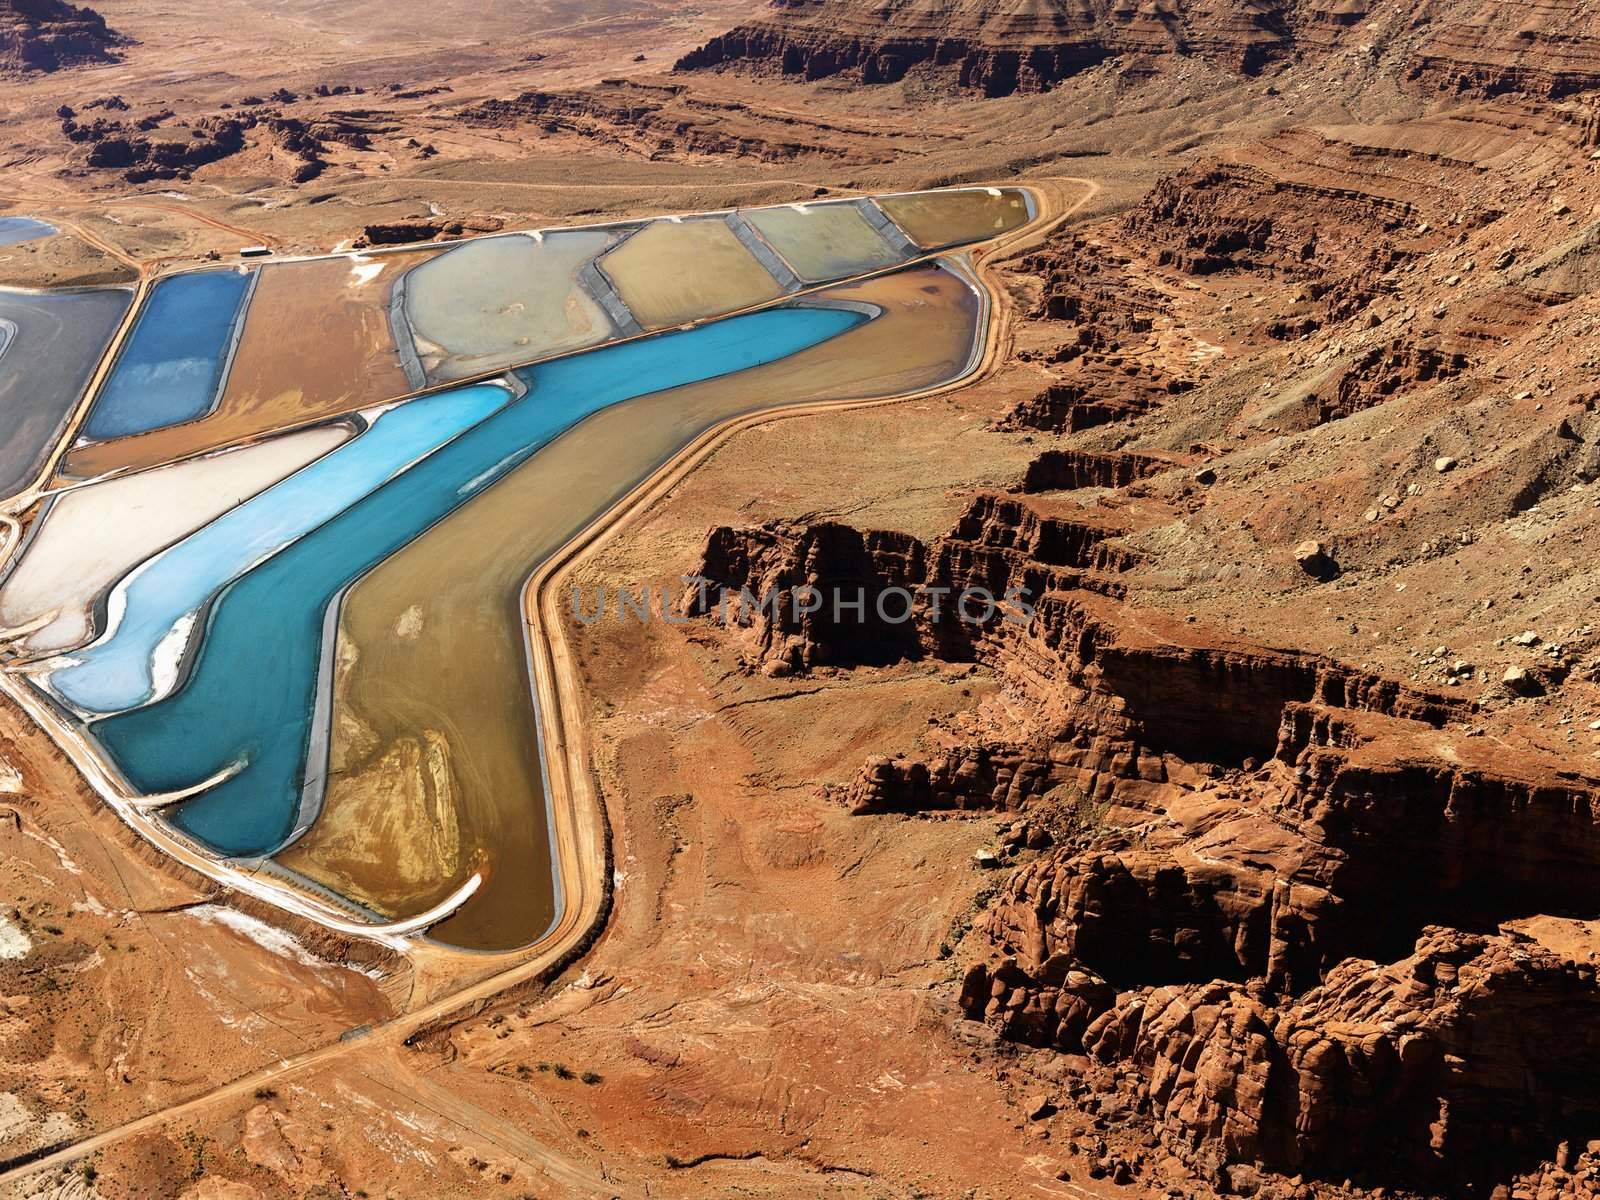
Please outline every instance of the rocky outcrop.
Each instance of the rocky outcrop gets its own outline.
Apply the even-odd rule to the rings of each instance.
[[[89,7],[73,5],[62,0],[0,0],[0,73],[47,72],[87,63],[115,61],[120,47],[128,40],[109,28],[101,15]]]
[[[929,761],[883,759],[870,762],[841,798],[855,811],[912,811],[931,808],[1019,807],[1070,784],[1098,801],[1126,802],[1140,784],[1163,785],[1184,774],[1183,763],[1262,763],[1280,752],[1287,726],[1309,739],[1325,726],[1293,724],[1308,704],[1329,713],[1372,713],[1433,728],[1467,711],[1463,703],[1324,658],[1239,643],[1159,613],[1129,613],[1119,601],[1119,577],[1138,562],[1119,542],[1124,528],[1086,519],[1085,510],[1059,511],[1040,498],[979,494],[949,535],[927,546],[905,535],[832,524],[713,530],[683,605],[690,615],[710,617],[731,631],[747,665],[775,674],[931,656],[955,662],[976,659],[998,668],[1027,698],[1034,719],[1007,738],[965,747]]]
[[[1096,698],[1096,730],[1126,736],[1159,753],[1171,752],[1193,762],[1236,764],[1273,756],[1284,714],[1290,703],[1314,701],[1330,708],[1371,712],[1437,726],[1468,711],[1463,703],[1317,655],[1276,650],[1234,641],[1160,613],[1130,612],[1111,598],[1059,593],[1042,596],[1033,623],[1003,651],[1015,654],[1038,686],[1055,691],[1068,684]],[[1068,693],[1066,699],[1080,706],[1085,696]]]
[[[1273,807],[1273,818],[1345,853],[1346,859],[1325,881],[1359,910],[1402,876],[1408,886],[1398,895],[1391,885],[1384,900],[1390,924],[1456,919],[1472,925],[1540,912],[1584,909],[1600,885],[1600,781],[1547,758],[1513,768],[1476,744],[1439,756],[1438,741],[1411,725],[1400,726],[1360,713],[1334,713],[1316,706],[1286,708],[1277,760],[1293,767],[1296,783]]]
[[[1148,770],[1130,787],[1128,774],[1102,769],[1095,780],[1062,785],[1121,808],[1120,822],[1139,833],[1105,832],[1087,849],[1064,848],[1011,876],[982,927],[996,957],[1015,956],[1028,965],[1061,953],[1123,986],[1217,978],[1263,980],[1275,989],[1304,990],[1345,956],[1388,954],[1427,923],[1457,921],[1472,925],[1540,912],[1582,907],[1600,880],[1600,789],[1595,780],[1508,773],[1491,763],[1446,764],[1426,755],[1427,726],[1371,712],[1290,703],[1276,760],[1267,768],[1229,780],[1167,759],[1164,788],[1152,789]],[[1059,793],[1043,793],[1035,803],[1059,802]]]
[[[675,70],[688,71],[740,61],[776,64],[784,74],[814,80],[848,72],[867,84],[896,83],[915,67],[928,66],[950,72],[963,87],[976,89],[990,97],[1041,91],[1110,56],[1106,45],[1094,38],[1040,45],[986,45],[980,38],[953,38],[934,33],[901,37],[878,29],[847,40],[816,29],[796,29],[781,20],[729,30],[677,61]]]
[[[1095,1021],[1114,1007],[1116,991],[1105,981],[1062,954],[1037,965],[1028,972],[1012,958],[990,966],[978,964],[963,979],[960,1002],[964,1011],[983,1018],[1009,1040],[1041,1047],[1080,1046],[1085,1033]]]
[[[391,245],[408,245],[432,240],[446,233],[445,223],[416,221],[383,223],[364,226],[358,242],[360,246]]]
[[[1044,90],[1099,62],[1120,55],[1195,56],[1244,73],[1253,73],[1292,52],[1301,26],[1316,27],[1315,38],[1324,45],[1363,15],[1364,5],[1298,4],[1283,0],[1249,3],[1238,0],[1188,0],[1159,8],[1093,0],[1083,3],[995,3],[991,0],[898,0],[873,7],[854,0],[774,0],[764,15],[717,37],[679,60],[675,69],[688,71],[735,63],[761,64],[809,80],[847,73],[867,84],[893,83],[916,69],[932,70],[989,97]]]
[[[1033,344],[1018,351],[1018,359],[1052,367],[1053,380],[994,424],[998,430],[1072,434],[1110,423],[1129,420],[1192,388],[1193,381],[1150,364],[1142,353],[1159,323],[1169,322],[1169,300],[1132,272],[1129,259],[1078,233],[1062,233],[1022,260],[1020,269],[1038,280],[1038,293],[1031,309]]]
[[[1281,752],[1284,723],[1312,708],[1347,723],[1366,712],[1429,729],[1466,714],[1466,704],[1324,658],[1237,644],[1158,613],[1126,611],[1114,598],[1094,594],[1079,581],[1078,589],[1045,591],[1037,600],[1027,625],[991,623],[973,646],[976,657],[998,668],[1025,698],[1032,720],[1007,737],[952,750],[926,762],[896,760],[868,765],[847,790],[846,800],[855,811],[913,811],[919,808],[1022,808],[1067,788],[1093,802],[1153,810],[1170,784],[1192,782],[1216,768],[1254,767]]]
[[[971,588],[986,588],[998,596],[1018,585],[1034,600],[1049,591],[1074,590],[1087,574],[1107,579],[1132,568],[1137,561],[1132,552],[1116,543],[1128,530],[1081,509],[1057,507],[1042,499],[1030,500],[994,493],[979,493],[950,533],[938,543],[933,572],[933,581],[959,592]]]
[[[460,109],[455,118],[471,126],[502,129],[534,124],[550,135],[572,135],[617,151],[652,158],[673,154],[738,156],[774,163],[803,157],[846,158],[850,154],[829,138],[830,125],[791,116],[781,124],[743,106],[705,99],[680,86],[655,86],[611,79],[596,86],[569,92],[529,91],[509,99],[492,99]]]
[[[1106,799],[1078,839],[1017,867],[975,925],[971,940],[981,951],[965,973],[959,1001],[966,1013],[1012,1039],[1134,1067],[1161,1134],[1173,1150],[1217,1176],[1228,1162],[1259,1162],[1286,1173],[1349,1177],[1353,1160],[1370,1164],[1362,1182],[1443,1189],[1495,1179],[1596,1136],[1600,1115],[1577,1082],[1600,1048],[1586,1033],[1564,1048],[1562,1025],[1590,1026],[1596,1012],[1595,973],[1512,934],[1487,937],[1440,927],[1494,928],[1497,922],[1538,912],[1589,910],[1600,879],[1600,780],[1565,776],[1550,763],[1513,775],[1488,756],[1447,763],[1434,756],[1431,727],[1379,713],[1294,703],[1286,706],[1277,758],[1254,773],[1218,773],[1168,760],[1166,787],[1099,785]],[[1030,821],[1044,818],[1061,796],[1054,792],[1029,805]]]
[[[1120,488],[1172,468],[1175,464],[1170,460],[1152,455],[1129,452],[1100,453],[1074,450],[1051,450],[1043,453],[1028,466],[1021,488],[1024,493],[1032,493],[1089,488]]]
[[[1128,235],[1148,247],[1156,262],[1199,277],[1224,272],[1267,273],[1287,282],[1303,282],[1311,299],[1325,302],[1330,320],[1357,312],[1376,295],[1386,273],[1408,261],[1417,250],[1411,233],[1425,218],[1409,201],[1343,187],[1287,181],[1252,166],[1214,162],[1187,169],[1161,180],[1125,223]]]
[[[1097,388],[1092,377],[1094,363],[1084,363],[1078,374],[1090,377],[1081,381],[1052,383],[1016,406],[993,426],[1000,431],[1036,430],[1055,434],[1073,434],[1108,424],[1129,420],[1152,409],[1169,396],[1178,393],[1171,381],[1165,386],[1149,381],[1119,380],[1122,386],[1108,395]]]
[[[1516,935],[1486,936],[1436,928],[1424,931],[1410,955],[1388,966],[1352,959],[1331,970],[1325,982],[1287,1007],[1275,1008],[1259,994],[1223,983],[1161,988],[1127,998],[1094,1020],[1081,1041],[1099,1059],[1131,1062],[1144,1077],[1158,1125],[1172,1144],[1226,1160],[1259,1160],[1280,1170],[1440,1187],[1480,1185],[1554,1152],[1558,1143],[1592,1132],[1600,1118],[1600,1102],[1585,1082],[1600,1064],[1600,995],[1592,965],[1575,965]]]
[[[1108,58],[1153,62],[1191,56],[1247,75],[1276,63],[1328,56],[1345,48],[1383,7],[1370,0],[1184,0],[1156,7],[1092,0],[1083,3],[970,0],[897,0],[871,7],[856,0],[772,0],[763,14],[708,41],[679,60],[675,68],[683,72],[739,64],[811,80],[846,74],[867,84],[894,83],[919,70],[988,96],[1043,91]],[[1423,36],[1390,68],[1415,88],[1471,96],[1558,100],[1600,88],[1600,17],[1580,0],[1550,0],[1520,7],[1488,0],[1465,0],[1426,12]]]
[[[1018,270],[1040,277],[1040,293],[1029,314],[1033,320],[1068,322],[1080,328],[1084,347],[1104,352],[1115,349],[1118,340],[1148,333],[1169,307],[1165,296],[1139,281],[1130,270],[1131,259],[1081,234],[1068,231],[1053,237],[1044,247],[1022,258]]]
[[[982,937],[993,943],[1000,961],[1016,961],[1032,973],[1059,956],[1085,969],[1102,971],[1119,987],[1225,979],[1242,980],[1269,973],[1278,910],[1289,905],[1288,897],[1274,897],[1275,866],[1299,867],[1316,856],[1305,845],[1285,842],[1291,853],[1278,855],[1273,863],[1247,862],[1212,838],[1211,844],[1228,852],[1213,864],[1191,854],[1126,846],[1052,855],[1019,869],[1007,881],[981,926]],[[1261,859],[1272,852],[1258,849]]]
[[[769,674],[791,674],[823,665],[847,666],[885,663],[931,654],[958,662],[973,657],[975,644],[1000,625],[1022,624],[1034,598],[1056,590],[1118,591],[1116,576],[1133,565],[1133,556],[1115,543],[1125,529],[1054,512],[1016,496],[980,492],[951,534],[928,546],[901,532],[860,530],[834,523],[713,529],[682,605],[687,615],[709,617],[734,632],[744,663]]]
[[[986,644],[1009,678],[1024,683],[1041,724],[1009,756],[994,744],[927,764],[877,759],[864,769],[849,797],[864,812],[959,787],[976,794],[993,785],[1034,821],[1071,807],[1078,835],[1016,867],[974,927],[960,1000],[966,1013],[1017,1040],[1134,1066],[1170,1147],[1209,1169],[1255,1160],[1282,1171],[1348,1175],[1352,1143],[1374,1164],[1371,1181],[1436,1187],[1509,1170],[1520,1153],[1548,1156],[1562,1137],[1592,1137],[1600,1114],[1567,1102],[1556,1032],[1563,1020],[1586,1021],[1595,1002],[1594,973],[1514,942],[1429,928],[1447,923],[1473,929],[1540,912],[1586,910],[1600,889],[1600,782],[1543,761],[1512,769],[1475,743],[1440,739],[1469,712],[1466,706],[1330,662],[1206,642],[1202,634],[1097,597],[1048,595],[1026,633]],[[1268,712],[1277,714],[1276,744],[1261,763],[1235,756],[1260,749]]]
[[[238,152],[244,144],[242,127],[227,121],[211,132],[211,136],[185,141],[162,141],[111,134],[94,141],[85,161],[90,168],[123,170],[128,182],[139,183],[159,178],[174,179],[196,168]]]
[[[1368,350],[1341,375],[1330,396],[1318,400],[1320,421],[1339,419],[1383,403],[1413,387],[1456,377],[1471,369],[1471,362],[1465,352],[1407,336],[1387,345]]]
[[[70,140],[78,141],[81,133],[89,148],[85,162],[90,168],[120,170],[129,183],[140,183],[155,179],[175,179],[209,163],[237,154],[245,145],[245,127],[236,120],[223,120],[195,129],[201,136],[173,140],[131,135],[118,128],[101,122],[72,129],[64,125],[63,130]]]
[[[318,177],[327,165],[324,155],[329,140],[362,150],[370,145],[369,135],[357,124],[337,119],[308,121],[267,110],[198,118],[182,128],[166,131],[162,127],[168,113],[127,120],[98,117],[91,121],[80,121],[70,109],[64,109],[60,131],[69,142],[86,148],[83,163],[91,169],[117,171],[129,183],[189,178],[196,169],[241,153],[254,142],[264,141],[284,152],[292,164],[288,181],[302,184]]]
[[[906,607],[891,591],[908,598],[926,579],[926,549],[909,535],[879,531],[862,532],[841,524],[825,523],[806,526],[771,525],[752,529],[713,529],[695,575],[706,583],[689,588],[683,605],[689,616],[710,616],[737,634],[746,662],[771,674],[802,672],[821,665],[879,663],[917,656],[921,651],[919,632]]]
[[[1530,5],[1505,5],[1486,0],[1471,0],[1445,10],[1434,31],[1409,58],[1408,74],[1417,84],[1452,93],[1487,97],[1517,95],[1542,100],[1555,100],[1600,87],[1600,14],[1579,0],[1546,0]]]

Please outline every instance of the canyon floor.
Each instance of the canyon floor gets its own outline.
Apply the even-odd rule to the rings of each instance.
[[[1310,49],[1245,73],[1206,55],[1116,54],[1037,91],[987,98],[931,65],[870,87],[849,71],[807,80],[766,63],[672,73],[671,62],[749,16],[748,4],[565,6],[220,6],[199,27],[159,6],[106,1],[101,15],[129,39],[112,61],[5,79],[0,212],[51,220],[62,236],[0,248],[0,284],[58,286],[123,279],[266,246],[281,254],[624,216],[958,183],[1027,183],[1047,201],[1048,222],[979,263],[996,302],[991,359],[975,383],[942,393],[746,422],[614,521],[551,582],[552,590],[655,586],[675,620],[545,623],[579,681],[562,702],[585,729],[609,835],[610,913],[584,952],[511,989],[453,1005],[457,969],[279,925],[143,850],[19,710],[0,708],[0,1194],[24,1197],[447,1197],[1588,1196],[1600,1188],[1600,927],[1600,571],[1600,208],[1595,105],[1584,92],[1438,87],[1405,65],[1439,58],[1391,5]],[[794,614],[730,624],[690,604],[681,579],[697,573],[721,589],[1027,587],[1032,620],[968,625],[928,610],[893,630]]]

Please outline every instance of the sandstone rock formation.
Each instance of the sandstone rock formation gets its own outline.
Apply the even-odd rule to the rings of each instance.
[[[920,69],[991,97],[1042,91],[1108,59],[1156,63],[1189,56],[1248,75],[1298,59],[1314,61],[1353,47],[1372,56],[1403,41],[1397,73],[1413,89],[1459,95],[1557,100],[1600,88],[1600,18],[1579,0],[1553,0],[1530,7],[1475,0],[1426,8],[1415,26],[1403,10],[1364,0],[1187,0],[1158,7],[1119,4],[1106,0],[991,3],[986,0],[901,0],[872,7],[853,0],[772,0],[766,13],[709,41],[677,61],[680,72],[740,63],[811,81],[845,73],[868,84],[893,83]]]
[[[975,497],[956,529],[930,547],[898,531],[860,531],[838,524],[712,530],[696,574],[705,584],[689,587],[684,606],[690,616],[710,615],[725,626],[737,627],[746,662],[769,673],[790,673],[818,666],[893,661],[929,653],[964,661],[996,625],[1026,626],[1031,600],[1052,591],[1118,592],[1117,575],[1131,566],[1133,557],[1113,542],[1125,529],[1057,511],[1047,502],[985,492]]]
[[[103,17],[89,7],[73,5],[62,0],[0,0],[0,74],[39,71],[46,72],[83,63],[113,61],[125,39],[107,26]]]
[[[1021,348],[1020,359],[1059,368],[1044,389],[1020,404],[996,426],[1003,430],[1039,430],[1054,433],[1071,433],[1129,419],[1194,386],[1189,376],[1152,368],[1137,352],[1159,323],[1170,322],[1170,301],[1131,271],[1129,259],[1104,243],[1079,234],[1067,234],[1024,258],[1018,266],[1040,278],[1040,289],[1029,316],[1054,333],[1044,343]],[[1035,490],[1042,477],[1024,482],[1024,490]]]
[[[1134,1066],[1167,1142],[1207,1171],[1256,1160],[1283,1172],[1348,1173],[1352,1150],[1388,1165],[1372,1178],[1438,1188],[1500,1176],[1599,1117],[1576,1081],[1600,1057],[1600,1041],[1560,1046],[1565,1021],[1587,1022],[1600,1000],[1593,967],[1576,968],[1521,938],[1458,933],[1439,922],[1479,927],[1519,915],[1584,906],[1600,885],[1600,783],[1544,763],[1509,770],[1469,741],[1438,757],[1439,734],[1470,720],[1470,705],[1326,660],[1244,645],[1084,589],[1085,581],[1129,566],[1102,534],[1010,501],[981,496],[951,536],[926,548],[912,538],[833,525],[713,531],[700,572],[719,586],[690,594],[690,611],[709,613],[737,589],[780,598],[773,613],[752,615],[741,631],[751,664],[794,670],[920,654],[978,657],[1010,679],[1023,720],[1010,737],[956,748],[936,760],[873,758],[840,798],[856,813],[995,806],[1031,812],[1067,830],[1064,843],[1017,868],[974,929],[974,944],[989,949],[966,970],[961,1006],[1011,1039]],[[919,607],[914,623],[892,627],[787,615],[797,588],[877,594],[888,588],[995,586],[1030,578],[1041,590],[1028,622],[961,623]]]
[[[286,181],[297,184],[312,181],[324,171],[330,143],[358,150],[370,149],[372,133],[385,128],[364,113],[351,112],[314,120],[291,115],[273,107],[249,108],[197,118],[177,125],[170,110],[125,118],[99,116],[84,121],[69,106],[61,111],[61,134],[72,144],[86,148],[82,162],[90,169],[119,172],[128,183],[189,178],[195,170],[260,146],[269,154],[280,151],[289,168]],[[123,112],[129,107],[99,103],[84,106]],[[290,103],[297,98],[285,92]]]
[[[1576,968],[1521,938],[1460,933],[1439,923],[1491,928],[1500,919],[1585,906],[1600,887],[1600,779],[1576,777],[1552,761],[1509,770],[1478,744],[1454,739],[1447,758],[1438,755],[1441,734],[1471,720],[1469,704],[1311,656],[1247,646],[1084,589],[1085,581],[1128,565],[1105,539],[1014,502],[981,496],[950,538],[926,547],[907,537],[832,526],[714,531],[701,572],[720,586],[691,609],[704,613],[737,588],[791,599],[795,591],[942,585],[953,589],[1031,579],[1042,589],[1030,621],[964,624],[920,608],[912,631],[838,622],[755,616],[743,630],[751,661],[791,669],[882,661],[882,655],[971,655],[996,667],[1015,689],[1013,736],[959,747],[932,761],[874,757],[840,798],[856,813],[995,806],[1028,812],[1067,831],[1063,844],[1019,866],[974,928],[973,944],[988,948],[965,972],[961,1006],[1011,1039],[1134,1066],[1167,1143],[1206,1171],[1255,1160],[1284,1172],[1350,1174],[1351,1154],[1386,1164],[1372,1179],[1441,1188],[1502,1176],[1600,1117],[1577,1082],[1600,1053],[1585,1037],[1563,1052],[1564,1023],[1589,1021],[1599,1000],[1593,967]]]
[[[796,524],[715,530],[701,565],[713,600],[741,589],[1027,588],[1027,608],[965,623],[922,603],[892,637],[770,616],[733,632],[749,668],[800,671],[917,658],[974,664],[996,688],[962,723],[942,723],[901,753],[876,754],[828,794],[855,814],[996,811],[1014,826],[979,866],[1008,872],[980,893],[981,912],[956,935],[962,1011],[1004,1039],[1063,1054],[1076,1080],[1221,1189],[1304,1196],[1300,1181],[1262,1182],[1257,1166],[1339,1192],[1340,1181],[1458,1196],[1535,1178],[1543,1194],[1586,1194],[1582,1148],[1600,1135],[1600,1117],[1579,1080],[1597,1052],[1586,1031],[1596,1003],[1594,959],[1521,932],[1543,913],[1590,917],[1600,886],[1600,775],[1570,732],[1554,750],[1513,734],[1515,706],[1542,703],[1559,730],[1590,706],[1600,671],[1595,630],[1570,611],[1560,640],[1503,631],[1476,660],[1437,645],[1385,670],[1363,660],[1398,634],[1395,597],[1431,563],[1429,600],[1488,614],[1526,597],[1514,578],[1495,596],[1459,595],[1490,555],[1478,539],[1541,539],[1546,506],[1573,522],[1561,545],[1592,545],[1600,430],[1594,418],[1592,236],[1572,197],[1523,199],[1524,176],[1491,182],[1475,157],[1511,154],[1535,126],[1574,159],[1588,159],[1590,132],[1575,110],[1553,116],[1503,108],[1442,128],[1427,120],[1383,134],[1293,130],[1171,174],[1126,214],[1057,236],[1019,262],[1018,379],[1038,382],[992,429],[1036,448],[1009,495],[982,491],[949,535],[924,542],[888,532]],[[1274,635],[1224,633],[1203,611],[1246,580]],[[1344,610],[1363,585],[1378,598],[1339,631],[1340,652],[1309,651],[1299,621]],[[1101,1173],[1135,1179],[1144,1167],[1102,1151]],[[1542,585],[1574,587],[1570,557]],[[1214,371],[1215,337],[1234,361]]]
[[[1551,0],[1531,6],[1508,6],[1480,0],[1452,6],[1444,11],[1437,29],[1412,56],[1409,73],[1418,81],[1451,92],[1489,96],[1520,94],[1539,99],[1557,99],[1600,86],[1600,18],[1590,7],[1575,0]]]
[[[1096,487],[1119,488],[1171,468],[1174,464],[1171,460],[1154,455],[1124,452],[1103,453],[1069,450],[1051,450],[1043,453],[1030,464],[1020,488],[1025,494]]]
[[[836,523],[803,527],[776,526],[754,530],[714,529],[695,574],[711,586],[691,586],[683,603],[689,616],[711,615],[738,633],[747,661],[771,674],[784,674],[836,663],[887,662],[921,653],[918,628],[905,618],[905,606],[887,603],[885,592],[919,587],[925,575],[926,550],[918,540],[902,534],[857,530]]]
[[[610,80],[580,91],[527,91],[512,98],[481,101],[458,110],[455,118],[470,126],[496,129],[532,124],[550,136],[571,135],[608,150],[650,158],[673,154],[696,155],[731,155],[769,162],[811,157],[833,160],[859,157],[826,138],[827,124],[819,121],[815,125],[790,115],[783,122],[769,120],[738,105],[708,101],[692,94],[687,87],[640,84],[624,80]]]
[[[809,80],[851,71],[867,84],[895,82],[918,66],[942,70],[989,97],[1041,90],[1115,55],[1195,55],[1249,74],[1293,51],[1301,26],[1314,27],[1313,40],[1324,42],[1364,16],[1365,5],[1285,2],[1243,3],[1238,0],[1189,0],[1163,8],[1131,6],[1096,0],[1086,3],[967,0],[904,0],[873,8],[850,0],[776,0],[764,17],[718,36],[678,61],[679,71],[741,61],[765,62]]]
[[[1414,203],[1375,192],[1279,177],[1249,164],[1215,163],[1192,167],[1162,180],[1128,221],[1128,233],[1150,248],[1157,263],[1200,277],[1228,271],[1248,271],[1303,285],[1308,298],[1319,303],[1326,319],[1341,320],[1369,304],[1386,275],[1441,239],[1440,234],[1420,228],[1427,220]],[[1288,152],[1295,138],[1285,137],[1282,148]],[[1303,324],[1295,333],[1310,332]]]
[[[1594,1032],[1600,1001],[1593,965],[1576,965],[1517,935],[1479,935],[1432,927],[1423,931],[1411,954],[1388,966],[1350,958],[1292,1004],[1276,1009],[1259,993],[1221,982],[1159,988],[1120,1000],[1095,1020],[1082,1035],[1090,1052],[1101,1059],[1130,1061],[1144,1077],[1155,1118],[1168,1137],[1223,1159],[1261,1160],[1286,1172],[1354,1174],[1365,1180],[1402,1178],[1419,1185],[1449,1189],[1482,1183],[1529,1163],[1600,1118],[1600,1103],[1584,1082],[1600,1062],[1600,1037]]]

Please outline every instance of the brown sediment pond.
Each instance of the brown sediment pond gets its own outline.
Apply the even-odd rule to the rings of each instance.
[[[320,817],[305,835],[278,856],[280,863],[393,919],[424,912],[481,867],[484,885],[458,914],[433,929],[434,938],[469,949],[506,950],[539,937],[553,902],[551,850],[525,639],[524,583],[542,561],[707,428],[744,413],[787,405],[900,394],[933,387],[960,377],[974,360],[984,309],[979,295],[964,273],[931,264],[826,290],[817,299],[881,308],[881,315],[821,344],[765,366],[627,401],[592,415],[361,579],[348,593],[341,614],[335,662],[328,782]]]
[[[681,220],[662,219],[646,226],[600,260],[600,267],[641,328],[661,329],[762,304],[783,296],[784,289],[741,240],[722,216]]]
[[[992,238],[1024,226],[1030,218],[1026,194],[1018,188],[915,193],[879,198],[876,203],[922,250],[931,251]]]
[[[616,336],[614,326],[599,303],[578,283],[583,268],[615,242],[620,233],[612,230],[579,230],[534,236],[520,233],[470,241],[454,248],[406,276],[405,310],[421,363],[431,381],[444,382],[511,367],[545,356],[591,347]]]
[[[623,333],[666,329],[770,303],[798,285],[895,265],[908,247],[878,219],[869,200],[655,220],[631,233],[624,227],[507,235],[450,246],[269,264],[260,268],[219,400],[205,416],[137,434],[82,444],[68,452],[58,472],[64,482],[156,466],[284,429],[405,396],[423,388],[597,345]],[[973,189],[888,196],[875,203],[916,246],[927,253],[992,238],[1028,222],[1027,196],[1019,189]]]
[[[433,249],[393,254],[315,259],[262,267],[222,394],[213,411],[200,419],[125,438],[78,446],[65,457],[60,474],[71,479],[90,478],[118,470],[144,469],[296,425],[349,412],[406,395],[413,391],[390,325],[390,304],[396,282],[409,270],[440,253]]]
[[[745,211],[742,216],[793,269],[802,280],[813,283],[870,272],[895,265],[908,257],[898,252],[878,230],[850,203],[832,203],[819,205],[799,205]]]

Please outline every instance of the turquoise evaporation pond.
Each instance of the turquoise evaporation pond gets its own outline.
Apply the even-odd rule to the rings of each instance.
[[[108,714],[135,708],[155,698],[158,651],[181,622],[201,614],[210,600],[235,578],[350,506],[424,456],[503,406],[512,396],[508,388],[493,385],[475,385],[425,397],[379,414],[366,431],[290,477],[257,495],[145,563],[115,586],[108,601],[109,628],[95,644],[67,655],[71,664],[53,670],[49,677],[50,689],[83,713]]]
[[[211,410],[232,348],[241,305],[252,277],[236,271],[221,270],[181,274],[156,283],[92,408],[82,432],[89,439],[98,441],[134,435],[200,418]]]
[[[241,761],[246,765],[232,778],[167,813],[177,826],[224,855],[269,855],[296,827],[311,737],[328,609],[350,584],[458,506],[485,490],[572,425],[602,408],[646,394],[759,366],[814,346],[871,318],[862,312],[840,308],[796,307],[764,311],[581,354],[518,371],[529,392],[231,584],[210,607],[208,625],[184,687],[163,701],[97,721],[91,730],[131,784],[148,795],[190,787]]]
[[[15,244],[48,236],[57,232],[55,227],[45,222],[30,217],[0,217],[0,246]]]

